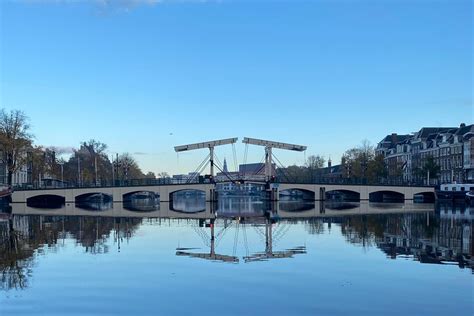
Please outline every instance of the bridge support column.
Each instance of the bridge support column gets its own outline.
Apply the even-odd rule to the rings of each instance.
[[[214,181],[214,147],[212,146],[209,147],[210,151],[210,173],[212,181]]]
[[[279,191],[278,186],[271,183],[268,183],[266,187],[267,195],[270,201],[278,201],[279,199]]]
[[[217,200],[217,193],[215,189],[216,188],[211,188],[208,193],[208,196],[206,200],[210,202],[216,202]]]
[[[271,147],[267,147],[269,146],[265,147],[265,180],[268,184],[271,180],[272,176],[272,151]]]
[[[272,187],[271,193],[271,197],[272,201],[278,201],[279,199],[279,192],[278,188],[274,187],[273,189]]]
[[[319,190],[319,199],[320,201],[324,201],[325,199],[326,188],[324,187],[320,187]]]
[[[360,187],[359,189],[360,195],[359,199],[361,200],[359,201],[365,201],[363,200],[368,201],[369,199],[369,191],[367,187]]]

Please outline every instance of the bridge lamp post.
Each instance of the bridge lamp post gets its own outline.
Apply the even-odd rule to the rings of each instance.
[[[65,162],[63,158],[62,158],[56,162],[60,165],[61,169],[61,185],[64,186],[64,169],[63,171],[64,164]]]
[[[112,165],[112,187],[115,183],[115,168],[113,156],[112,154],[111,167]]]
[[[81,184],[81,177],[80,162],[80,158],[78,155],[77,159],[78,157],[78,167],[77,165],[78,169],[78,185],[80,188]]]

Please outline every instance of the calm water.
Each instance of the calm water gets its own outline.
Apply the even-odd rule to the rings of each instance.
[[[473,256],[474,252],[473,229],[474,210],[463,206],[419,204],[369,204],[351,203],[327,204],[286,201],[276,205],[263,202],[256,198],[226,198],[213,205],[191,202],[194,197],[189,201],[176,201],[174,205],[145,206],[142,201],[134,202],[134,207],[111,204],[106,207],[80,207],[68,205],[61,209],[49,210],[32,209],[23,205],[14,205],[12,215],[3,217],[0,223],[0,270],[0,315],[42,314],[49,315],[82,314],[145,314],[240,315],[262,314],[285,315],[347,315],[473,315]]]

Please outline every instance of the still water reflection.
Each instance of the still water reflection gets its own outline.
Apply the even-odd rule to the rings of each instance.
[[[139,193],[124,205],[116,204],[86,209],[81,205],[66,205],[61,209],[47,210],[13,205],[12,214],[3,214],[0,220],[0,312],[8,314],[161,314],[218,314],[222,315],[263,313],[283,315],[306,314],[432,314],[472,314],[474,254],[473,233],[473,210],[465,205],[342,203],[326,203],[287,200],[276,204],[254,197],[226,197],[215,204],[203,203],[201,197],[182,192],[173,202],[159,204],[158,197]],[[198,306],[212,306],[211,311]]]

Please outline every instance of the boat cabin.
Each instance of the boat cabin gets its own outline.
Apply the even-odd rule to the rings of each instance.
[[[474,184],[442,184],[440,187],[440,191],[453,192],[463,192],[474,191]]]

